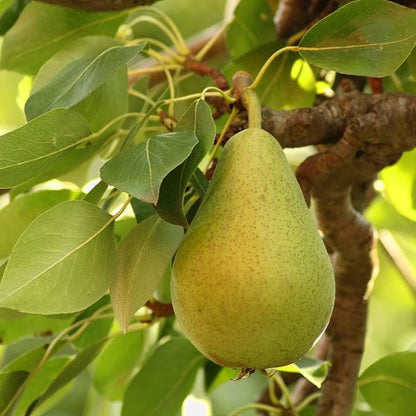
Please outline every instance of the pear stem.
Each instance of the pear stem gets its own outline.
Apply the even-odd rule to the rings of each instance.
[[[261,103],[259,98],[255,90],[251,88],[252,81],[252,77],[247,72],[243,71],[238,71],[233,77],[232,82],[234,93],[237,99],[239,99],[242,104],[246,109],[248,113],[248,122],[249,128],[261,128],[262,115],[261,110]]]

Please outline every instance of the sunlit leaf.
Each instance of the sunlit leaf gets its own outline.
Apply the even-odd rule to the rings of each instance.
[[[96,357],[102,349],[107,340],[103,340],[95,344],[94,344],[83,350],[76,355],[69,358],[58,374],[50,381],[52,381],[44,393],[30,406],[30,410],[27,415],[31,414],[35,408],[55,394],[64,387],[83,371]]]
[[[113,36],[119,26],[125,18],[127,12],[115,13],[89,13],[68,8],[53,6],[39,2],[32,1],[24,10],[15,24],[7,33],[4,39],[0,64],[1,68],[29,74],[35,74],[42,64],[72,41],[81,37],[91,35],[104,35]]]
[[[94,368],[94,372],[93,383],[98,392],[112,400],[122,400],[124,393],[138,363],[139,358],[143,351],[144,335],[144,331],[135,331],[117,337],[109,341],[97,358]]]
[[[416,165],[416,150],[403,153],[403,154],[398,163],[384,169],[381,173],[381,177],[384,183],[387,196],[389,200],[400,213],[411,220],[416,221],[416,173],[414,168]],[[399,182],[400,186],[396,186]]]
[[[74,318],[68,317],[60,319],[53,317],[38,315],[24,315],[22,314],[11,321],[6,314],[6,316],[1,315],[0,324],[0,338],[4,344],[9,344],[24,338],[44,337],[56,334],[68,326]]]
[[[0,306],[15,309],[21,312],[47,314],[69,313],[84,309],[102,297],[108,288],[114,275],[115,263],[115,250],[112,229],[113,221],[109,215],[95,206],[83,201],[76,200],[62,203],[41,214],[26,230],[20,237],[13,250],[0,285]]]
[[[197,371],[205,359],[186,339],[176,338],[168,341],[160,346],[145,364],[139,373],[134,377],[127,390],[125,396],[121,416],[171,416],[176,414],[180,408],[182,402],[191,389]]]
[[[26,353],[22,354],[13,360],[5,366],[2,370],[2,372],[20,371],[24,371],[31,372],[38,364],[41,360],[45,354],[45,349],[44,345],[42,345],[26,352]]]
[[[18,402],[16,407],[14,410],[13,415],[18,416],[27,416],[27,410],[33,401],[41,395],[45,391],[69,360],[69,357],[57,357],[49,360],[43,365],[39,372],[38,372],[31,378]]]
[[[173,255],[177,249],[183,237],[183,231],[181,227],[169,224],[155,214],[140,223],[123,239],[117,248],[117,273],[110,290],[112,303],[117,318],[121,326],[125,330],[136,311],[151,297],[163,275]]]
[[[105,126],[117,117],[126,112],[128,103],[128,77],[125,67],[122,67],[112,75],[100,86],[72,108],[81,114],[88,122],[92,131],[96,131]],[[32,95],[44,88],[63,70],[74,62],[92,55],[96,55],[112,47],[122,45],[113,38],[101,36],[87,36],[72,42],[48,60],[40,69],[33,83],[33,87],[31,91]],[[123,120],[117,123],[112,123],[106,131],[107,134],[120,127]],[[101,111],[95,111],[98,107]],[[41,109],[43,104],[40,103]]]
[[[21,233],[25,230],[34,219],[42,213],[61,202],[77,198],[82,194],[78,191],[65,189],[59,190],[44,190],[32,193],[22,195],[14,199],[0,210],[0,228],[2,231],[2,236],[0,240],[0,259],[8,256]]]
[[[2,0],[0,4],[0,15],[2,15],[10,6],[12,4],[14,0]]]
[[[56,109],[33,120],[22,127],[0,137],[0,187],[13,187],[31,179],[33,175],[49,168],[50,164],[57,160],[63,152],[68,152],[76,147],[84,139],[92,133],[83,117],[77,113],[67,109]]]
[[[253,0],[241,0],[234,11],[234,18],[227,28],[226,37],[228,50],[232,59],[236,60],[265,44],[272,42],[276,42],[277,38],[274,26],[272,13],[269,5],[267,1],[263,0],[251,1]]]
[[[52,79],[49,83],[29,97],[25,107],[25,111],[28,119],[32,119],[55,108],[70,107],[80,102],[105,82],[108,78],[119,70],[125,67],[129,61],[130,61],[143,50],[145,44],[141,44],[134,46],[115,46],[100,52],[79,59],[69,64]]]
[[[329,363],[314,359],[305,357],[294,363],[283,367],[279,367],[279,370],[283,372],[297,373],[302,375],[309,381],[317,387],[320,388],[328,373]]]
[[[104,165],[101,170],[101,177],[108,183],[120,189],[141,200],[151,203],[157,203],[159,195],[159,189],[162,181],[171,171],[185,160],[190,155],[198,140],[193,131],[183,131],[163,134],[151,138],[132,147],[127,148]]]
[[[376,410],[390,416],[413,416],[416,408],[416,351],[406,351],[392,354],[384,357],[379,360],[366,369],[361,375],[358,382],[359,389],[369,404]]]
[[[409,8],[384,0],[357,0],[347,4],[314,25],[304,36],[299,44],[301,56],[310,63],[326,69],[349,74],[376,77],[384,77],[394,72],[407,58],[416,44],[416,10]]]
[[[3,36],[13,25],[18,18],[24,7],[26,7],[30,0],[2,0],[0,3],[0,35]]]

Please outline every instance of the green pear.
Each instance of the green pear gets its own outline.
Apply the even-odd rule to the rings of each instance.
[[[261,369],[286,365],[295,361],[307,353],[327,326],[334,304],[334,280],[333,271],[328,255],[305,202],[299,186],[280,146],[272,135],[258,127],[250,127],[234,136],[225,147],[205,197],[176,255],[171,279],[172,301],[177,320],[185,335],[205,356],[222,366]]]

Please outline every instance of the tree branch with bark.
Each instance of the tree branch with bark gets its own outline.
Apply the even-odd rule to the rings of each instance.
[[[355,91],[329,100],[314,108],[304,108],[286,111],[273,111],[267,108],[263,108],[263,127],[275,136],[283,147],[300,147],[308,145],[318,145],[320,152],[306,159],[298,168],[296,174],[307,201],[313,198],[319,225],[331,250],[337,286],[336,300],[334,310],[327,332],[329,339],[328,356],[320,354],[320,358],[326,357],[331,363],[328,377],[324,384],[323,393],[318,406],[317,416],[349,416],[354,402],[356,383],[360,367],[365,338],[368,300],[374,277],[376,236],[371,226],[361,214],[371,201],[374,194],[372,183],[379,170],[398,161],[402,153],[416,147],[416,96],[400,93],[369,95]],[[295,391],[297,403],[312,391],[302,380]]]

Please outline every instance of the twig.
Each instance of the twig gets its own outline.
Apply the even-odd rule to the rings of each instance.
[[[156,317],[166,317],[173,316],[174,314],[173,308],[171,303],[162,303],[156,300],[152,299],[152,300],[147,301],[145,306],[151,310]]]
[[[392,233],[384,229],[379,231],[379,240],[384,248],[395,264],[412,293],[416,298],[416,274],[410,263],[404,254],[401,248],[392,234]]]

